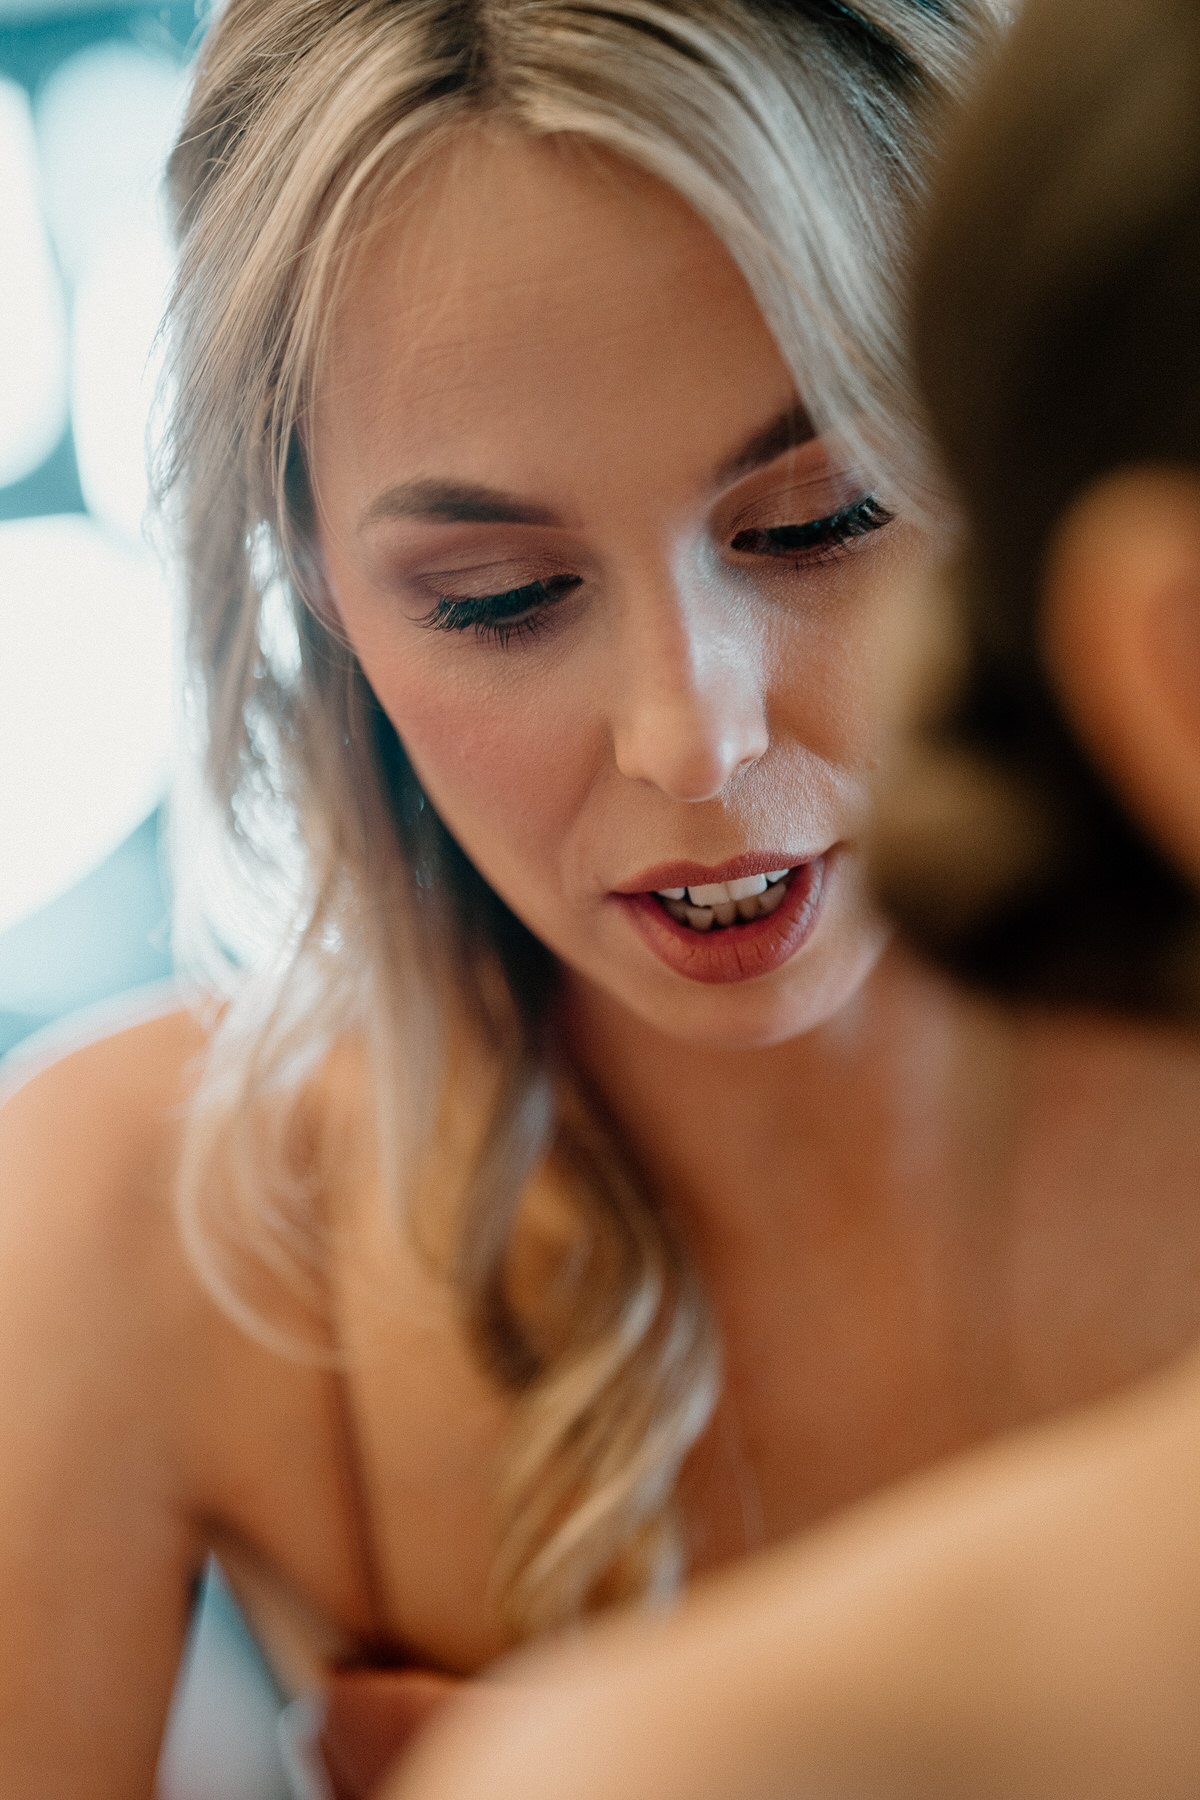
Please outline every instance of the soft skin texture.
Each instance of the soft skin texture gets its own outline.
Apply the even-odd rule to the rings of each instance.
[[[772,1800],[784,1796],[885,1800],[1183,1800],[1197,1791],[1200,1745],[1194,1698],[1200,1675],[1200,1572],[1194,1503],[1200,1476],[1200,1362],[1193,1352],[1167,1375],[1069,1421],[974,1455],[864,1506],[788,1551],[709,1585],[666,1624],[621,1623],[561,1657],[512,1667],[511,1686],[466,1703],[432,1734],[387,1797],[391,1800]],[[1060,529],[1048,569],[1043,621],[1047,660],[1064,702],[1099,765],[1181,868],[1200,884],[1200,479],[1189,471],[1140,469],[1105,480],[1079,501]]]
[[[513,1663],[437,1722],[379,1800],[759,1800],[1128,1800],[1183,1800],[1195,1794],[1200,1745],[1193,1698],[1200,1673],[1200,1562],[1195,1550],[1195,1493],[1200,1474],[1200,1369],[1194,1361],[1138,1390],[1134,1396],[956,1463],[858,1509],[796,1545],[706,1584],[667,1621],[606,1623],[572,1649]]]
[[[863,497],[863,482],[820,441],[743,454],[800,400],[743,280],[707,228],[663,187],[577,148],[481,128],[432,172],[419,202],[381,224],[360,253],[307,439],[326,567],[339,618],[441,815],[493,886],[570,968],[591,1003],[698,1045],[763,1045],[787,1040],[830,1017],[860,985],[883,941],[862,900],[862,843],[872,775],[883,740],[882,668],[904,597],[931,548],[902,522],[825,552],[778,556],[735,550],[737,533],[808,523]],[[635,884],[640,872],[678,860],[710,866],[760,850],[787,866],[829,854],[820,925],[808,944],[773,976],[714,989],[667,968],[637,936],[613,891]],[[439,596],[480,596],[558,577],[580,583],[508,644],[422,624]],[[507,495],[541,523],[473,522],[400,511],[404,491],[431,482]]]
[[[1045,1019],[980,1005],[890,950],[859,899],[860,833],[870,773],[888,738],[879,674],[929,549],[900,523],[854,541],[832,561],[769,568],[731,548],[731,513],[767,527],[821,515],[833,479],[811,445],[732,478],[719,465],[794,397],[789,377],[723,253],[674,198],[618,165],[508,142],[464,138],[454,160],[379,221],[347,283],[308,426],[331,594],[437,803],[479,864],[565,960],[572,1036],[695,1258],[725,1342],[727,1381],[717,1416],[684,1468],[678,1506],[694,1571],[776,1543],[951,1450],[1107,1393],[1175,1357],[1200,1329],[1198,1049],[1188,1038],[1085,1018]],[[472,1358],[453,1293],[382,1202],[362,1046],[343,1042],[303,1095],[296,1147],[328,1247],[328,1318],[316,1341],[345,1371],[279,1354],[246,1336],[210,1299],[183,1252],[171,1204],[182,1122],[207,1040],[204,1022],[178,1010],[126,1027],[31,1071],[0,1115],[0,1792],[17,1800],[133,1800],[148,1793],[194,1576],[213,1545],[315,1628],[312,1680],[382,1636],[450,1674],[474,1674],[510,1647],[490,1593],[492,1495],[511,1402]],[[760,848],[840,848],[826,903],[805,948],[767,979],[693,990],[611,912],[607,886],[669,857],[725,858]],[[415,617],[470,570],[504,581],[559,572],[564,559],[582,578],[542,635],[505,646],[421,627]],[[358,520],[382,491],[416,479],[489,482],[563,516],[495,534],[463,521]],[[455,1090],[464,1136],[491,1073],[467,1061]],[[313,1334],[269,1289],[256,1297],[285,1328]]]

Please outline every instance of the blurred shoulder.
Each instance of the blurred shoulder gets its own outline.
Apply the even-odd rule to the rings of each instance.
[[[161,991],[62,1023],[19,1048],[0,1069],[0,1188],[10,1209],[24,1196],[40,1208],[48,1228],[56,1214],[73,1214],[106,1191],[144,1201],[148,1188],[165,1189],[188,1099],[209,1040],[208,1025],[176,995]]]
[[[164,984],[63,1019],[23,1042],[0,1063],[0,1111],[21,1113],[70,1100],[87,1106],[119,1093],[145,1090],[148,1096],[179,1082],[203,1057],[211,1037],[211,1009],[187,1005],[177,990]]]

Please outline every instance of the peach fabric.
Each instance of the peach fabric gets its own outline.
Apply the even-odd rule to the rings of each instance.
[[[425,1669],[367,1669],[344,1670],[334,1674],[325,1688],[326,1707],[320,1740],[321,1752],[335,1800],[368,1800],[391,1767],[434,1713],[451,1698],[461,1686],[461,1679]]]

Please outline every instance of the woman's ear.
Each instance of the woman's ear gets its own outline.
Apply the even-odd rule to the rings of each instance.
[[[1047,566],[1043,613],[1043,647],[1049,672],[1065,710],[1095,763],[1145,829],[1182,871],[1200,886],[1200,471],[1143,468],[1102,480],[1073,507],[1056,535]]]

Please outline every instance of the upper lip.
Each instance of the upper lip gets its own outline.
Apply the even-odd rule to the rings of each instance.
[[[716,865],[702,865],[697,862],[679,860],[653,865],[615,886],[611,891],[618,894],[634,894],[672,888],[708,885],[799,866],[813,858],[786,851],[747,852]]]

